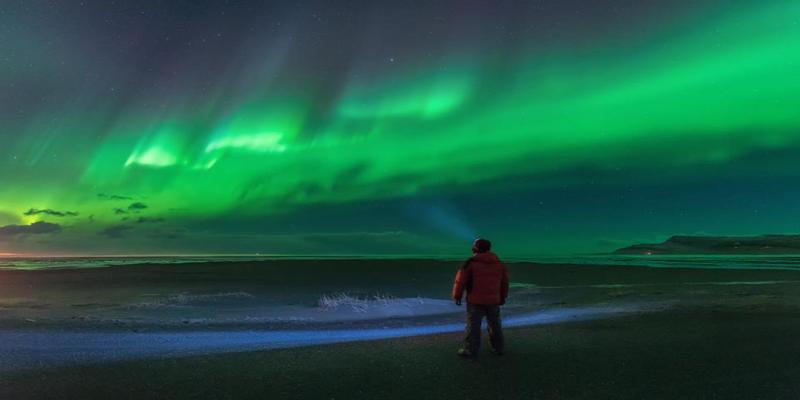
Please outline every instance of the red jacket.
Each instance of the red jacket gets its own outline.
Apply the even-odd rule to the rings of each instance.
[[[486,252],[477,254],[468,260],[463,267],[459,269],[456,275],[452,293],[452,297],[457,300],[461,299],[465,290],[467,291],[467,300],[468,304],[489,305],[504,304],[508,294],[509,282],[507,269],[494,252]]]

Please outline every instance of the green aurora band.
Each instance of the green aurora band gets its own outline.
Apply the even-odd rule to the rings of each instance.
[[[305,207],[411,197],[442,188],[464,188],[509,177],[543,177],[525,181],[531,187],[550,185],[549,174],[581,168],[599,172],[635,168],[642,183],[652,180],[692,181],[694,169],[710,165],[725,166],[755,151],[799,147],[800,143],[800,1],[769,1],[714,10],[703,24],[664,24],[656,35],[621,42],[612,35],[568,48],[544,49],[532,46],[515,57],[512,66],[501,52],[453,49],[443,56],[351,79],[334,99],[325,100],[313,77],[298,76],[296,80],[275,82],[267,72],[283,69],[287,51],[275,38],[260,62],[230,62],[238,67],[201,90],[159,103],[160,88],[122,106],[110,101],[99,105],[77,93],[73,101],[14,127],[13,136],[1,136],[0,225],[54,221],[53,215],[26,213],[30,208],[77,211],[80,216],[57,221],[75,235],[61,250],[81,240],[83,252],[96,249],[85,242],[111,240],[97,236],[97,230],[120,223],[121,218],[143,218],[128,203],[145,202],[149,218],[167,216],[166,225],[175,228],[194,219],[231,215],[264,217],[300,211]],[[0,251],[48,251],[27,238],[23,244],[0,240]],[[137,248],[113,247],[116,252],[152,250],[153,244]],[[786,165],[783,173],[800,172],[800,165]]]

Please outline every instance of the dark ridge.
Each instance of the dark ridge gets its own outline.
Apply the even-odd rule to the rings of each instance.
[[[651,244],[636,244],[615,250],[613,254],[785,254],[800,253],[800,235],[780,234],[770,234],[758,236],[687,236],[683,235],[673,236],[661,243]]]

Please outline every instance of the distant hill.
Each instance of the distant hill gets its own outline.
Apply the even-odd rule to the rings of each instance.
[[[800,235],[765,235],[761,236],[740,237],[714,236],[673,236],[662,243],[652,244],[636,244],[615,250],[613,254],[767,254],[800,253]]]

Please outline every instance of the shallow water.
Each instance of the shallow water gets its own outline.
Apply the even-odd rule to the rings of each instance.
[[[170,258],[166,265],[163,258],[109,259],[127,264],[102,268],[107,259],[56,259],[16,260],[19,268],[0,270],[0,327],[105,329],[110,327],[137,330],[158,328],[237,329],[280,327],[291,325],[327,324],[376,319],[394,319],[412,322],[420,317],[439,316],[441,322],[451,320],[463,312],[448,299],[454,273],[460,263],[425,260],[273,259],[253,262],[251,258],[193,258]],[[597,257],[579,259],[594,262],[580,265],[560,265],[561,259],[550,259],[551,264],[510,264],[511,288],[507,311],[519,314],[555,305],[573,307],[622,300],[648,301],[653,299],[703,302],[716,301],[717,297],[732,299],[754,287],[773,296],[775,302],[795,303],[800,272],[759,268],[725,268],[735,262],[750,265],[756,259],[743,257]],[[607,267],[599,262],[619,263],[621,259],[658,261],[664,266],[691,266],[691,260],[717,266],[712,268],[635,268],[631,265]],[[800,257],[765,256],[760,258],[771,265],[800,261]],[[330,307],[330,300],[345,296],[339,307]],[[145,260],[152,264],[135,265]]]

